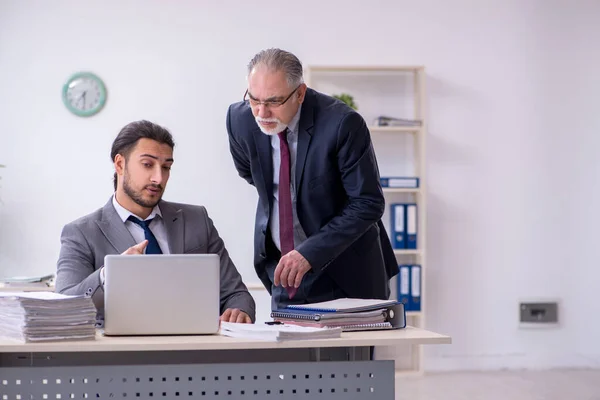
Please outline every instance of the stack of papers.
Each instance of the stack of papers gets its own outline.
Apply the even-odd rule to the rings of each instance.
[[[233,323],[227,322],[221,322],[220,331],[221,335],[239,338],[255,339],[259,340],[272,341],[299,340],[337,338],[341,337],[341,328],[329,328],[307,327],[284,324],[274,324],[270,325]]]
[[[91,298],[82,296],[70,296],[49,292],[0,292],[0,337],[25,342],[32,342],[95,339],[95,324],[96,310]]]

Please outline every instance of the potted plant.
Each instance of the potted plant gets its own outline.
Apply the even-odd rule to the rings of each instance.
[[[331,96],[333,97],[340,100],[345,103],[350,107],[356,110],[358,110],[358,108],[356,104],[352,95],[346,93],[343,93],[339,94],[335,94]]]

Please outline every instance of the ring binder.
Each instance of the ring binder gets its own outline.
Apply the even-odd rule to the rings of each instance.
[[[380,309],[397,303],[396,300],[363,299],[350,298],[342,298],[334,300],[318,303],[295,305],[290,305],[286,306],[286,309],[299,310],[325,313],[332,312],[346,312],[367,311]]]
[[[406,327],[406,316],[404,304],[396,301],[379,301],[379,305],[367,303],[361,307],[350,307],[345,309],[358,310],[367,309],[367,311],[361,311],[341,312],[333,310],[339,310],[342,308],[314,307],[318,304],[309,305],[299,306],[289,306],[285,309],[273,310],[271,313],[271,317],[278,321],[288,324],[313,327],[341,327],[343,331],[354,330],[398,329]],[[357,299],[344,299],[347,300],[359,300]]]
[[[391,323],[387,322],[382,323],[366,324],[362,324],[343,326],[342,329],[343,333],[344,332],[371,330],[372,330],[395,329]]]

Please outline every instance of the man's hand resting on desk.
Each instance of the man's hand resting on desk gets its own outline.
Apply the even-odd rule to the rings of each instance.
[[[244,312],[239,309],[235,308],[236,309],[227,308],[223,313],[220,318],[220,322],[227,322],[248,323],[252,323],[250,317]]]

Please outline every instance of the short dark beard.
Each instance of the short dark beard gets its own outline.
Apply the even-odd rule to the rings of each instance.
[[[123,185],[123,189],[126,195],[127,195],[137,204],[143,207],[148,208],[154,208],[162,198],[162,194],[156,202],[146,201],[140,192],[137,192],[131,187],[127,169],[126,167],[125,169]],[[158,189],[162,191],[162,185],[147,185]]]

